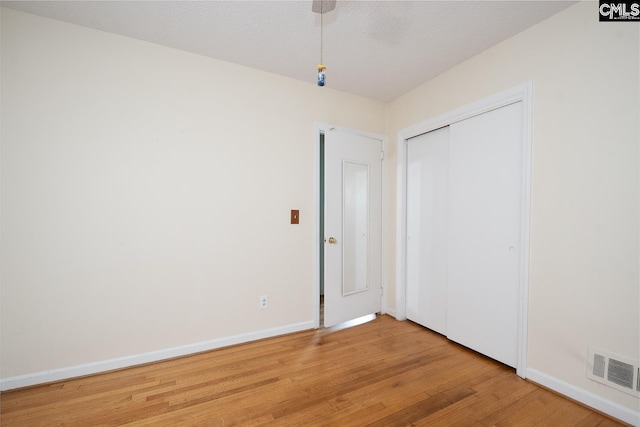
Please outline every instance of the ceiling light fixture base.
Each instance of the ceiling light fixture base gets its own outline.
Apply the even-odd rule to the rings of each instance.
[[[327,12],[329,12],[335,9],[336,5],[336,0],[313,0],[312,5],[312,11],[316,13],[319,13],[323,14]]]

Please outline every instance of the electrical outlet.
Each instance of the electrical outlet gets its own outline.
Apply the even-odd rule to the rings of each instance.
[[[263,295],[259,297],[259,307],[261,310],[268,309],[269,307],[269,299],[268,295]]]

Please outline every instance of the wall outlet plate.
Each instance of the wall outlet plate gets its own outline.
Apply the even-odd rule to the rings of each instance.
[[[259,307],[261,310],[268,309],[269,307],[269,299],[268,295],[263,295],[259,297]]]

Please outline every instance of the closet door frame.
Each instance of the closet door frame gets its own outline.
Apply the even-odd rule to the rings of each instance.
[[[398,162],[397,175],[397,201],[396,258],[397,262],[396,275],[396,320],[406,320],[406,248],[407,226],[406,220],[407,192],[407,143],[409,139],[442,127],[518,102],[522,102],[522,186],[520,243],[519,282],[518,330],[518,352],[516,370],[517,375],[524,378],[526,369],[529,272],[529,255],[531,156],[532,122],[532,97],[533,85],[531,81],[518,86],[403,129],[398,132],[397,153]]]

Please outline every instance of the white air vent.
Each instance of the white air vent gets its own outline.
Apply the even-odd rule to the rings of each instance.
[[[640,362],[600,349],[588,347],[587,377],[591,379],[634,396],[640,397]]]

